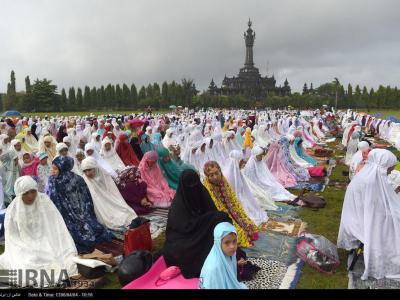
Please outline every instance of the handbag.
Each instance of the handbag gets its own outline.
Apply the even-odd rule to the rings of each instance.
[[[310,193],[306,195],[305,195],[308,191],[307,189],[303,189],[299,196],[292,201],[287,203],[291,205],[306,207],[315,209],[324,208],[326,204],[325,200],[323,197],[315,195],[314,193]]]
[[[134,251],[124,258],[120,264],[118,270],[118,278],[121,285],[124,286],[136,279],[142,276],[150,270],[153,264],[153,258],[152,254],[148,251]]]
[[[145,250],[152,251],[152,241],[150,229],[150,222],[148,222],[143,224],[138,227],[127,230],[124,235],[124,240],[123,251],[124,257],[128,256],[132,252],[136,250]]]
[[[170,280],[180,275],[181,273],[181,271],[179,267],[175,266],[171,266],[160,273],[159,277],[155,283],[156,286],[161,286],[165,284]]]

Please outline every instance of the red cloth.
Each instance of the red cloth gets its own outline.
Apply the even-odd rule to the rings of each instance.
[[[108,132],[109,133],[113,134],[111,135],[111,139],[115,142],[116,137],[117,138],[112,130],[106,130],[103,135],[103,140],[108,136]]]
[[[116,151],[125,165],[128,166],[133,166],[131,165],[137,166],[139,165],[139,161],[131,145],[127,142],[127,138],[124,132],[119,136],[119,140],[116,146]]]
[[[315,167],[311,167],[307,168],[308,171],[311,177],[324,177],[326,174],[325,167],[321,166],[317,166]]]

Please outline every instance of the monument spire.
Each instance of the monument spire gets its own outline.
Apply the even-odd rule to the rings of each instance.
[[[251,29],[252,23],[250,19],[249,18],[248,24],[248,28],[246,32],[245,31],[244,36],[246,48],[245,67],[251,68],[254,67],[253,54],[253,49],[255,37],[255,32]]]

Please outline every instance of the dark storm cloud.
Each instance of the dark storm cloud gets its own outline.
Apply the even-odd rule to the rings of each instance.
[[[400,41],[398,37],[400,1],[394,0],[281,0],[277,1],[261,0],[158,0],[129,1],[95,0],[0,0],[0,91],[5,91],[10,71],[14,69],[17,76],[17,89],[24,89],[24,77],[29,74],[31,79],[47,77],[60,87],[125,83],[145,84],[188,77],[194,79],[200,89],[206,89],[212,76],[219,86],[224,75],[236,75],[244,62],[244,48],[243,33],[246,29],[248,17],[252,19],[256,37],[254,56],[255,63],[263,74],[269,73],[274,74],[279,84],[287,77],[294,90],[300,90],[305,82],[314,82],[314,86],[337,77],[346,84],[350,82],[375,87],[379,84],[390,85],[399,85],[400,71]]]

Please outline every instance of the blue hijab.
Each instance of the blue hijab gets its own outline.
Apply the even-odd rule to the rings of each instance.
[[[244,283],[240,283],[237,279],[237,266],[236,253],[230,257],[225,255],[221,246],[223,238],[232,233],[236,233],[236,228],[230,223],[224,222],[217,225],[214,230],[214,244],[209,254],[206,259],[200,274],[200,289],[247,289],[247,287]]]
[[[294,141],[294,145],[296,152],[300,158],[301,158],[314,166],[318,165],[317,164],[317,161],[313,158],[305,153],[303,151],[301,144],[302,144],[302,140],[300,137],[296,137]]]
[[[244,140],[243,136],[242,135],[243,131],[244,133],[244,129],[242,127],[238,127],[237,130],[235,138],[237,142],[241,147],[242,148],[243,148]]]
[[[157,132],[153,134],[151,143],[157,147],[162,147],[162,137],[160,133],[158,132]]]
[[[75,173],[71,172],[74,164],[73,158],[69,157],[58,156],[52,162],[59,170],[59,176],[49,176],[46,192],[61,214],[72,237],[79,253],[84,252],[91,252],[97,244],[106,241],[110,241],[113,237],[112,233],[99,223],[95,215],[93,201],[89,190],[83,178]]]
[[[141,137],[141,141],[142,139],[140,146],[141,149],[143,154],[147,153],[145,152],[154,151],[155,149],[155,148],[154,144],[151,143],[146,141],[146,140],[149,136],[147,134],[143,134]]]

